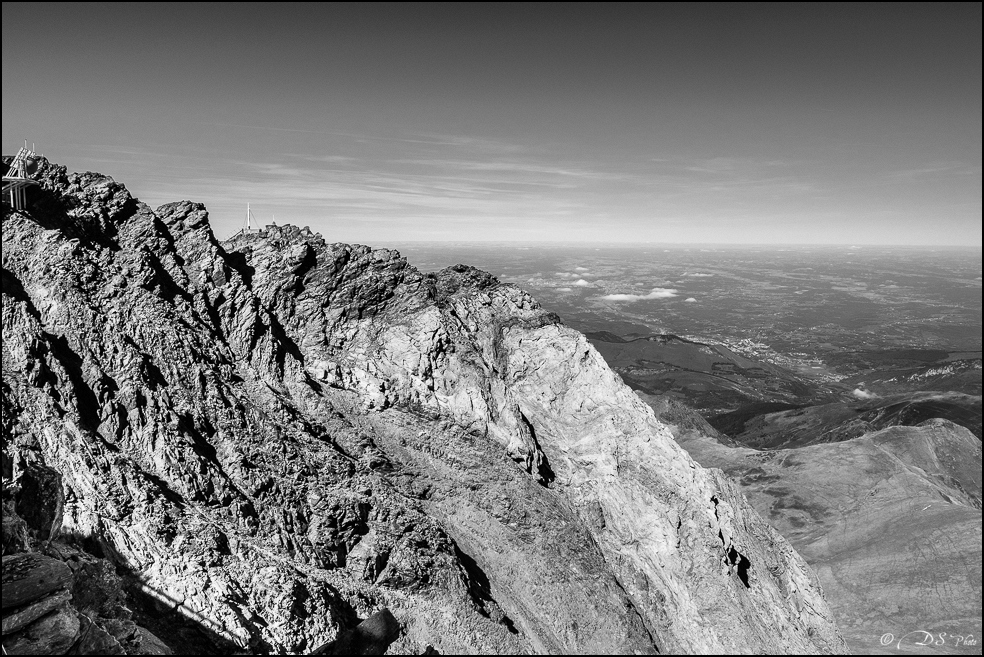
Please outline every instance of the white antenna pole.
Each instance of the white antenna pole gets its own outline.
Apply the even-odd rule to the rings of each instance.
[[[247,218],[246,216],[247,231],[248,233],[251,229],[251,216],[250,205],[248,202],[247,207]]]

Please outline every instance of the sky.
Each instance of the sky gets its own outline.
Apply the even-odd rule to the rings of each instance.
[[[647,243],[981,245],[982,83],[981,4],[536,4],[197,4],[103,3],[90,5],[3,2],[3,153],[14,153],[25,139],[50,159],[74,171],[95,170],[114,177],[151,206],[186,199],[205,203],[220,239],[242,227],[248,202],[260,223],[307,225],[328,239],[385,246],[389,240]]]

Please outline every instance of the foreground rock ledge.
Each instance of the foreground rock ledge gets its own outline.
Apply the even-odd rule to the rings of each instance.
[[[395,252],[328,242],[304,229],[273,227],[220,244],[211,232],[204,206],[182,201],[151,210],[109,177],[74,173],[41,161],[42,194],[26,213],[5,210],[3,225],[3,424],[5,477],[38,460],[60,472],[65,490],[64,532],[97,544],[148,593],[221,639],[258,652],[305,652],[345,639],[360,622],[387,608],[401,629],[388,650],[395,653],[841,652],[845,649],[813,572],[719,471],[703,469],[675,444],[666,428],[605,364],[584,337],[545,311],[525,292],[463,265],[423,275]]]

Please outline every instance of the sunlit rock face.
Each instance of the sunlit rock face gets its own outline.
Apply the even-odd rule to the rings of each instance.
[[[5,476],[39,461],[61,473],[65,490],[62,531],[97,542],[147,592],[220,637],[256,651],[309,651],[345,637],[362,620],[385,607],[400,625],[390,652],[493,653],[839,652],[845,649],[814,573],[719,471],[703,469],[679,448],[648,406],[625,387],[581,334],[564,326],[524,292],[465,265],[423,275],[393,251],[335,244],[295,227],[272,227],[220,243],[212,234],[204,206],[184,201],[152,210],[104,175],[74,174],[42,161],[43,197],[26,213],[6,211],[3,223],[3,423]]]

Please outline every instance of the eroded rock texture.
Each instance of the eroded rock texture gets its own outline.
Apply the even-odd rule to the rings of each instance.
[[[72,173],[42,161],[43,195],[27,213],[5,211],[3,226],[3,423],[5,475],[41,462],[60,472],[67,495],[62,514],[67,533],[96,541],[152,595],[225,638],[254,651],[334,651],[362,620],[386,608],[401,626],[390,652],[825,652],[845,649],[812,571],[720,472],[701,468],[680,448],[648,407],[623,385],[581,334],[564,326],[524,292],[464,265],[423,275],[393,251],[329,243],[305,230],[275,227],[220,243],[211,232],[204,206],[182,201],[151,210],[108,177]]]
[[[63,504],[61,477],[51,469],[34,462],[26,464],[15,481],[5,478],[3,484],[2,641],[6,654],[75,654],[79,655],[172,654],[167,645],[134,621],[122,580],[111,563],[58,540],[61,528],[60,514]]]

